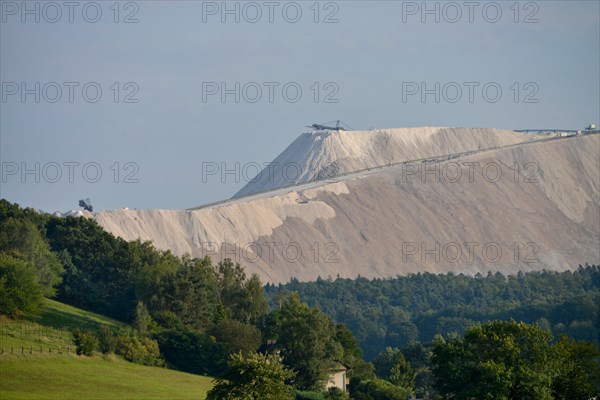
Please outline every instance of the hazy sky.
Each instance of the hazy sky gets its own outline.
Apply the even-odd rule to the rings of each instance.
[[[479,2],[312,1],[206,2],[195,1],[71,2],[1,1],[2,13],[0,33],[2,94],[0,115],[2,176],[1,198],[48,211],[76,209],[79,198],[90,197],[97,210],[123,207],[181,209],[230,197],[244,185],[252,169],[244,169],[245,164],[270,162],[312,123],[340,119],[354,129],[427,126],[578,129],[600,121],[600,1]],[[207,163],[232,170],[223,180],[218,174],[202,178]]]

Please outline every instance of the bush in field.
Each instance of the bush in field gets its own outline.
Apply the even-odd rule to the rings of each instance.
[[[99,344],[99,349],[103,354],[107,354],[114,353],[116,349],[117,340],[115,334],[111,328],[105,325],[102,325],[99,330],[98,334]]]
[[[121,330],[116,339],[116,354],[122,355],[126,360],[143,365],[154,366],[162,366],[164,363],[160,356],[160,351],[157,341],[144,337],[140,338],[136,331],[128,327]]]
[[[76,329],[73,332],[74,340],[76,348],[76,354],[79,355],[92,356],[98,345],[98,339],[93,333]]]
[[[133,324],[138,333],[141,338],[147,336],[149,328],[152,323],[152,319],[146,307],[143,302],[138,302],[136,307],[134,320]]]

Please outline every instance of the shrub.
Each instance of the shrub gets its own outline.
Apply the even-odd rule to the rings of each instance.
[[[160,351],[157,341],[145,337],[141,338],[138,336],[137,332],[128,327],[123,329],[122,329],[116,339],[116,354],[123,356],[126,360],[143,365],[154,366],[162,366],[164,363],[160,356]]]
[[[98,345],[98,339],[93,333],[76,329],[73,332],[74,340],[76,348],[76,354],[79,355],[92,356]]]
[[[107,354],[114,353],[116,349],[117,342],[114,331],[106,325],[102,325],[98,333],[99,345],[99,349],[103,354]]]
[[[138,302],[135,311],[134,326],[138,333],[140,337],[145,337],[148,333],[149,328],[152,323],[152,319],[146,307],[143,302]]]

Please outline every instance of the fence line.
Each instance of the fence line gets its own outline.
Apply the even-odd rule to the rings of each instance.
[[[56,354],[61,355],[65,354],[70,355],[71,353],[75,354],[74,346],[58,346],[56,347],[39,345],[41,346],[35,346],[31,345],[27,346],[22,345],[20,346],[5,346],[0,347],[0,356],[17,355],[24,355],[47,354]]]
[[[20,355],[24,356],[45,354],[56,355],[71,354],[74,350],[72,333],[69,329],[45,326],[29,321],[23,320],[9,323],[0,323],[0,356]]]

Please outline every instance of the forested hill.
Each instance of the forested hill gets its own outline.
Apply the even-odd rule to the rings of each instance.
[[[588,399],[598,394],[600,377],[598,342],[600,291],[600,266],[584,266],[573,272],[544,272],[506,277],[500,274],[480,276],[418,274],[386,280],[342,279],[264,286],[257,275],[247,276],[243,266],[226,259],[213,264],[210,258],[179,257],[141,241],[128,242],[103,230],[96,221],[86,218],[59,218],[0,200],[0,316],[15,323],[20,317],[36,315],[46,298],[56,296],[61,302],[121,320],[118,328],[103,326],[96,331],[75,329],[72,334],[77,353],[92,357],[97,349],[107,356],[113,353],[125,360],[151,366],[163,366],[188,372],[218,377],[207,399],[247,399],[248,390],[255,390],[252,398],[276,400],[308,399],[403,400],[412,393],[420,397],[484,398],[484,394],[498,391],[497,382],[503,383],[499,398]],[[350,368],[349,393],[326,391],[326,382],[341,362]],[[556,340],[547,329],[585,340],[578,342],[564,337]],[[481,375],[481,365],[499,366]],[[238,398],[225,395],[234,391],[241,394]],[[432,341],[437,332],[445,335]],[[511,319],[535,324],[501,320]],[[365,362],[363,354],[374,362]],[[258,389],[253,382],[262,382]]]
[[[372,358],[387,346],[403,348],[413,340],[429,343],[437,333],[445,334],[454,331],[462,333],[470,326],[478,322],[513,319],[530,323],[537,322],[542,328],[551,328],[555,335],[563,333],[581,340],[598,341],[600,330],[600,266],[590,266],[586,265],[573,272],[536,272],[507,276],[498,273],[481,276],[418,274],[392,279],[319,279],[315,282],[301,282],[293,280],[284,285],[267,285],[266,289],[272,308],[276,306],[283,293],[298,292],[302,301],[318,307],[336,321],[346,324],[354,334],[364,351],[367,359]]]

